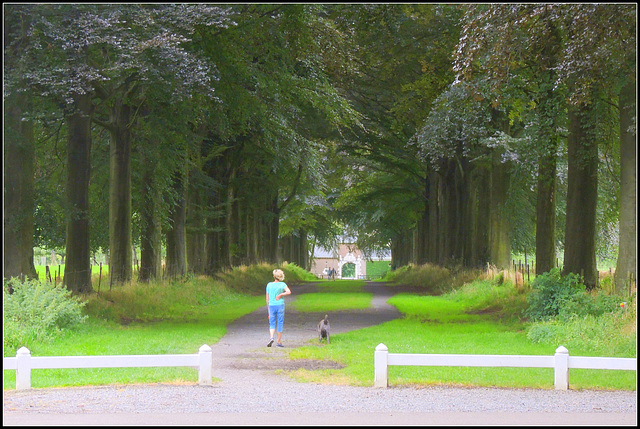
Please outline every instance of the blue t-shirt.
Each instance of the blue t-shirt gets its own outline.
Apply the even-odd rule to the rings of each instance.
[[[284,292],[287,285],[283,282],[269,282],[266,287],[266,292],[269,296],[269,304],[267,304],[271,306],[280,305],[284,305],[284,297],[282,297],[276,301],[276,296]]]

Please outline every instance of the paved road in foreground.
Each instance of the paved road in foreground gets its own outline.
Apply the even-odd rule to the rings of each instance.
[[[441,426],[445,425],[468,426],[476,425],[489,426],[505,425],[512,426],[529,426],[533,425],[554,426],[580,426],[595,425],[637,426],[637,415],[633,413],[542,413],[450,412],[426,413],[413,412],[407,413],[286,413],[234,413],[146,414],[133,413],[99,414],[5,414],[3,418],[3,426],[36,426],[59,425],[67,426],[120,425],[150,426],[171,425],[246,425],[273,426],[318,426],[355,425],[359,426],[380,425],[388,426],[396,425]]]

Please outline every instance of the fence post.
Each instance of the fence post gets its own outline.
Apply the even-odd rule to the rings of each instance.
[[[205,344],[200,347],[199,352],[199,385],[212,385],[212,350],[210,346]]]
[[[374,359],[374,387],[379,388],[388,388],[388,348],[382,342],[375,348]]]
[[[26,390],[31,388],[31,364],[30,366],[31,355],[30,350],[25,347],[21,347],[17,352],[16,357],[16,390]]]
[[[559,346],[556,350],[554,355],[555,359],[554,373],[555,389],[558,390],[567,390],[569,383],[569,373],[568,362],[569,354],[567,349],[563,346]]]

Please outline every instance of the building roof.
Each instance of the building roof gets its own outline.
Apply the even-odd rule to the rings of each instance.
[[[337,259],[338,255],[336,250],[328,250],[319,246],[314,249],[314,253],[313,257],[318,258]],[[391,254],[388,249],[382,252],[372,252],[366,255],[368,260],[391,260]]]

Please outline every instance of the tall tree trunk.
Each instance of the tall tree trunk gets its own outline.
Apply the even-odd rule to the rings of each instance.
[[[67,117],[68,127],[67,150],[67,181],[66,185],[67,211],[66,240],[66,260],[64,276],[64,283],[69,290],[79,293],[84,293],[92,291],[91,280],[91,270],[89,240],[89,199],[91,136],[91,116],[93,107],[90,94],[74,95],[74,111]]]
[[[310,269],[309,257],[308,238],[307,233],[305,229],[301,228],[300,231],[300,236],[299,257],[300,267],[304,269],[309,271]]]
[[[173,187],[176,194],[176,199],[174,207],[170,210],[169,221],[170,225],[166,233],[166,264],[167,276],[171,278],[180,277],[186,274],[186,231],[185,227],[186,215],[186,182],[184,174],[179,170],[174,176]]]
[[[589,131],[588,119],[591,107],[582,107],[569,109],[568,164],[568,178],[564,262],[563,275],[573,273],[584,276],[584,283],[590,290],[596,286],[597,274],[595,253],[597,192],[598,178],[598,147],[596,139]]]
[[[249,264],[254,264],[258,263],[258,244],[259,240],[258,233],[258,229],[257,210],[255,206],[250,205],[246,208],[247,238],[247,255]]]
[[[129,128],[131,117],[131,106],[117,102],[111,114],[110,170],[109,231],[110,263],[109,269],[111,282],[117,284],[131,281],[132,276],[131,190],[131,136]]]
[[[439,259],[439,248],[440,238],[438,233],[440,194],[440,180],[438,174],[434,172],[429,173],[430,190],[428,203],[429,205],[429,211],[428,228],[430,232],[430,235],[427,247],[428,256],[427,258],[428,262],[437,263]]]
[[[4,217],[3,222],[3,278],[8,279],[14,277],[23,278],[37,278],[33,260],[34,212],[34,180],[35,148],[32,122],[23,120],[24,113],[23,109],[27,104],[27,97],[23,95],[11,95],[5,101],[4,129],[3,210]]]
[[[271,209],[269,213],[268,229],[269,241],[267,245],[268,251],[267,260],[269,263],[276,264],[280,261],[279,246],[279,232],[280,210],[278,206],[278,194],[276,191],[276,194],[272,201]]]
[[[630,274],[635,280],[637,273],[637,252],[636,248],[637,242],[637,218],[636,199],[637,185],[636,164],[637,160],[636,137],[635,131],[636,127],[636,86],[635,79],[631,78],[628,84],[622,88],[620,96],[620,152],[621,166],[619,234],[619,249],[615,277],[615,283],[617,291],[622,292],[628,285]]]
[[[484,267],[489,260],[489,237],[490,197],[489,173],[485,168],[477,172],[474,182],[475,188],[475,202],[476,208],[473,223],[474,227],[472,241],[472,259],[474,267]]]
[[[455,174],[455,168],[450,160],[446,160],[441,182],[440,183],[441,187],[440,224],[440,239],[441,245],[439,263],[442,265],[449,265],[455,258],[455,242],[458,238],[458,226],[456,216],[456,207]]]
[[[470,179],[471,173],[469,163],[463,157],[456,170],[457,172],[457,213],[459,228],[456,252],[457,260],[465,267],[469,267],[471,263],[472,257],[473,218],[473,206],[471,196],[472,185]]]
[[[225,243],[227,247],[227,261],[226,265],[229,267],[233,267],[234,265],[238,265],[235,257],[237,250],[237,243],[235,240],[235,236],[234,229],[238,227],[234,222],[234,215],[235,195],[234,191],[235,183],[236,169],[230,165],[230,171],[229,180],[227,186],[227,198],[225,207],[226,211],[225,224]]]
[[[541,157],[538,167],[537,190],[536,223],[536,274],[539,275],[547,272],[555,267],[556,253],[555,231],[556,225],[555,205],[556,189],[556,148],[554,144],[554,147],[549,147],[547,152]]]
[[[206,266],[207,274],[211,275],[226,267],[226,261],[229,259],[225,257],[226,253],[223,253],[225,234],[224,230],[225,216],[221,214],[223,205],[223,202],[219,192],[216,192],[209,197],[209,204],[214,210],[214,215],[208,217],[206,222],[208,231],[206,235],[205,243],[206,253]]]
[[[206,269],[205,240],[205,220],[203,214],[203,196],[200,188],[199,188],[189,181],[187,196],[187,222],[186,237],[187,265],[188,271],[200,275],[205,274]]]
[[[536,219],[536,264],[535,271],[538,276],[549,271],[555,267],[556,255],[556,191],[557,149],[559,145],[558,129],[562,127],[566,115],[564,111],[564,102],[560,101],[555,89],[557,78],[556,70],[562,37],[559,28],[549,16],[550,10],[545,8],[541,21],[546,28],[547,36],[540,47],[542,55],[537,65],[540,80],[539,84],[542,89],[538,106],[541,127],[539,135],[542,151],[538,164]]]
[[[428,260],[428,251],[430,239],[429,221],[430,217],[429,209],[430,209],[431,190],[430,185],[429,174],[427,173],[423,181],[423,188],[424,192],[423,197],[423,206],[424,208],[421,216],[418,220],[417,227],[417,231],[415,255],[416,263],[420,265],[425,264]]]
[[[409,264],[412,256],[411,253],[412,242],[409,231],[405,231],[392,238],[391,245],[391,256],[392,260],[391,265],[392,271],[398,268]]]
[[[156,172],[156,159],[143,152],[141,156],[142,182],[140,198],[141,202],[140,218],[141,228],[140,243],[141,255],[139,277],[139,281],[146,282],[160,278],[161,274],[161,221],[159,213],[160,198],[158,190],[156,188],[154,179]]]
[[[495,266],[500,269],[509,269],[511,261],[510,226],[505,211],[506,202],[510,183],[509,165],[501,162],[501,154],[494,150],[492,156],[492,167],[490,177],[490,196],[491,200],[490,211],[489,239],[490,261]]]

